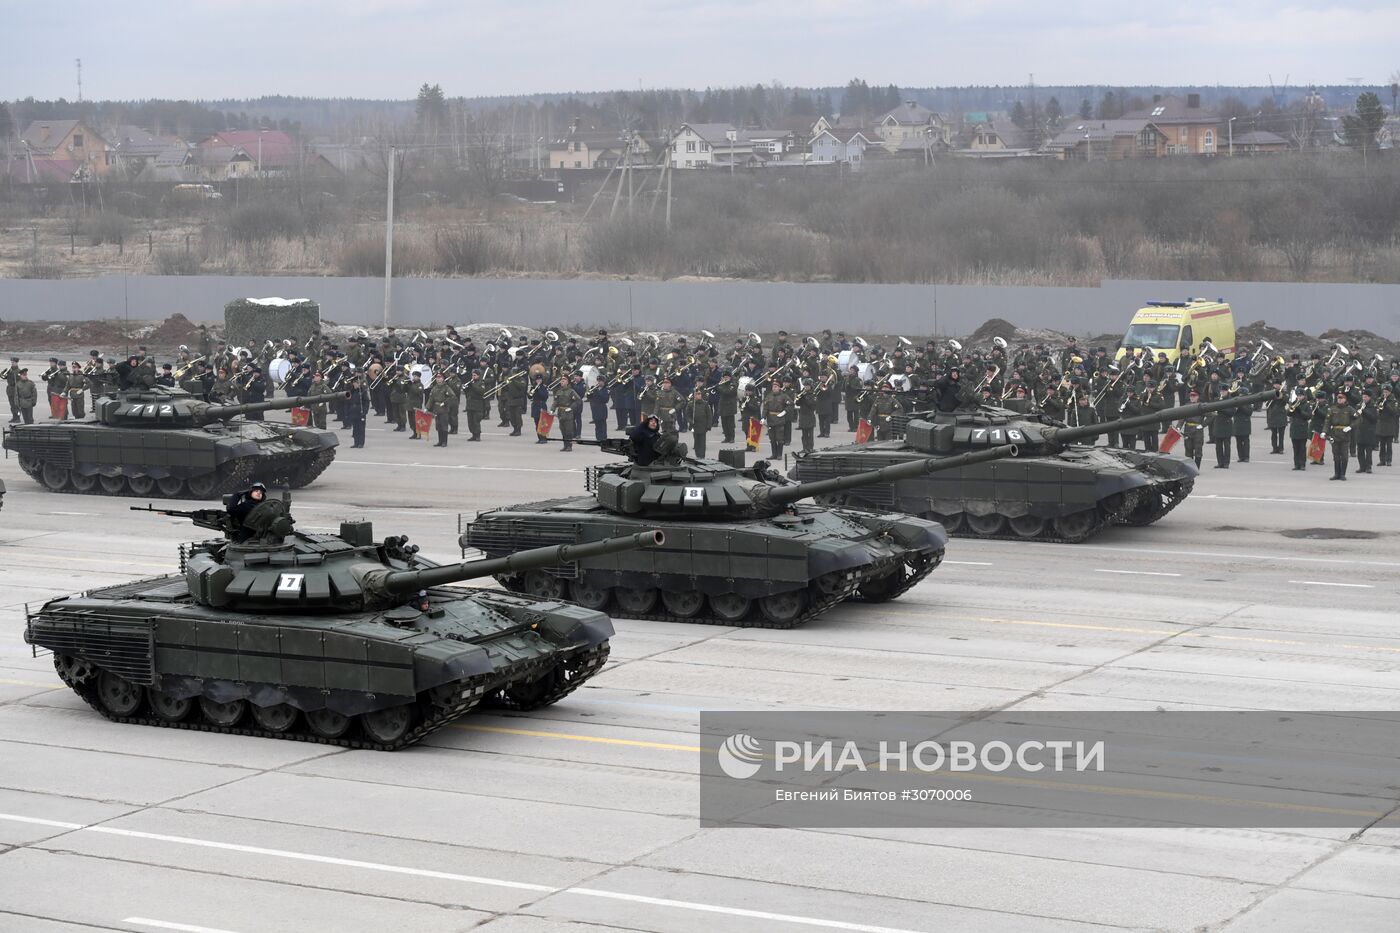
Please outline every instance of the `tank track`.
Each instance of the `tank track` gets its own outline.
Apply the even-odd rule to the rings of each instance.
[[[431,715],[423,717],[417,726],[394,743],[387,744],[360,737],[348,736],[336,739],[317,735],[305,728],[304,717],[299,717],[300,729],[274,732],[244,725],[225,727],[191,718],[180,722],[171,722],[156,716],[145,715],[119,716],[106,709],[97,699],[96,676],[83,681],[73,680],[59,664],[59,657],[55,654],[55,668],[64,682],[91,707],[111,722],[279,739],[365,750],[394,751],[415,744],[476,707],[485,695],[487,684],[498,675],[484,674],[460,683],[468,688],[463,697],[458,690],[458,701],[446,706],[433,706]],[[197,702],[190,717],[202,715]],[[149,702],[143,698],[142,708]]]
[[[774,622],[764,616],[755,599],[755,605],[750,608],[749,616],[737,621],[702,615],[684,617],[661,611],[642,614],[629,612],[621,607],[616,598],[612,598],[603,610],[611,617],[655,621],[713,625],[746,628],[790,629],[798,627],[821,615],[841,602],[853,597],[860,581],[856,580],[825,593],[810,582],[808,586],[809,601],[803,612],[788,622]],[[497,577],[498,582],[511,591],[527,595],[523,589],[521,578]],[[664,605],[658,598],[658,609]]]
[[[311,461],[303,466],[299,472],[289,472],[286,485],[290,488],[301,488],[310,484],[331,464],[335,456],[336,448],[330,447],[316,451]]]
[[[302,450],[294,452],[269,455],[264,454],[250,459],[254,461],[256,467],[251,471],[254,478],[272,487],[302,488],[322,473],[335,457],[335,447],[315,450]]]
[[[877,600],[869,599],[861,595],[858,588],[852,599],[857,602],[866,603],[887,602],[898,598],[911,589],[929,575],[940,565],[944,557],[945,552],[939,550],[924,566],[915,568],[914,572],[909,574],[901,585],[888,595],[884,596]]]
[[[572,693],[602,669],[610,655],[610,643],[604,643],[575,653],[564,662],[567,672],[549,692],[526,703],[512,699],[506,691],[501,691],[490,699],[490,705],[523,712],[551,705]]]
[[[1194,487],[1194,480],[1179,480],[1156,490],[1162,494],[1163,503],[1161,507],[1153,511],[1144,517],[1133,518],[1131,511],[1116,521],[1120,524],[1140,527],[1154,523],[1170,512],[1189,496]]]
[[[253,481],[252,457],[221,463],[216,469],[219,478],[213,490],[206,496],[197,496],[189,490],[187,482],[181,489],[176,498],[217,499],[224,494],[245,490]],[[47,491],[62,494],[72,494],[133,497],[144,498],[172,498],[163,494],[157,484],[148,491],[140,493],[133,491],[127,483],[117,492],[108,492],[94,476],[95,483],[90,489],[80,490],[73,486],[71,480],[61,490],[53,490],[43,481],[43,463],[27,463],[23,456],[20,460],[21,469]]]

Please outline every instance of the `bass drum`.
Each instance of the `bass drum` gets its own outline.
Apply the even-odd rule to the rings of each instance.
[[[292,367],[292,362],[285,358],[279,358],[273,360],[268,367],[268,373],[275,384],[280,384],[285,380]]]
[[[875,377],[874,367],[869,363],[862,362],[857,364],[859,377],[863,383],[867,382],[874,381]]]
[[[600,374],[600,370],[597,366],[589,364],[585,364],[578,367],[578,370],[582,372],[584,380],[584,385],[588,388],[593,388],[596,384],[596,380]]]
[[[740,376],[737,381],[739,397],[742,399],[748,386],[754,382],[754,378],[747,376]]]
[[[547,375],[547,369],[543,363],[536,362],[529,366],[529,375],[531,379],[537,376],[541,376],[542,377]]]
[[[841,351],[837,357],[837,365],[839,373],[843,376],[848,374],[850,366],[859,364],[861,362],[860,351],[856,349]]]
[[[424,389],[429,388],[433,382],[433,372],[429,365],[421,363],[411,365],[409,371],[412,376],[418,380]]]

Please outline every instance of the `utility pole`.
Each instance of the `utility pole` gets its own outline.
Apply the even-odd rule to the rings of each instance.
[[[81,58],[75,59],[77,75],[77,102],[80,103],[83,101],[82,90],[82,67]]]
[[[385,284],[383,322],[385,329],[389,326],[391,307],[392,279],[393,231],[395,166],[397,158],[397,148],[392,146],[389,150],[386,217]]]

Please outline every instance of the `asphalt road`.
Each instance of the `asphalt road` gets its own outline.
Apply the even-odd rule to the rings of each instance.
[[[1085,546],[953,540],[945,564],[901,600],[881,606],[843,605],[802,629],[784,632],[619,620],[609,668],[560,705],[528,715],[472,714],[410,751],[391,754],[109,724],[60,685],[47,658],[33,659],[21,638],[25,603],[174,569],[176,544],[192,536],[183,522],[127,511],[133,500],[45,493],[9,459],[0,463],[7,489],[0,528],[0,930],[427,931],[639,930],[660,931],[1217,929],[1222,930],[1394,929],[1400,913],[1400,830],[1394,822],[1362,831],[1208,829],[1012,830],[878,830],[700,829],[696,818],[699,709],[1393,710],[1400,695],[1400,467],[1329,483],[1330,466],[1294,474],[1282,458],[1257,451],[1253,463],[1203,473],[1194,496],[1155,527],[1111,530]],[[437,449],[372,423],[369,446],[343,455],[293,506],[302,526],[333,527],[344,516],[372,518],[378,535],[406,533],[431,556],[454,557],[458,512],[578,492],[597,451],[568,453],[491,433],[484,442]]]

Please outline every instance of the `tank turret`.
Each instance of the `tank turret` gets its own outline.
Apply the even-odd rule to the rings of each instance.
[[[644,466],[638,463],[629,440],[591,442],[608,452],[629,457],[629,464],[590,468],[589,486],[596,491],[598,503],[614,513],[632,516],[719,520],[772,516],[795,502],[859,487],[898,480],[1015,455],[1016,447],[1007,443],[994,450],[982,450],[965,458],[919,460],[816,483],[787,483],[762,461],[747,469],[721,462],[686,457],[684,446],[669,441],[661,446],[662,454]]]
[[[251,414],[274,410],[282,410],[336,401],[348,397],[349,392],[266,400],[252,403],[219,405],[204,402],[183,391],[159,387],[137,391],[125,391],[99,398],[95,405],[95,415],[103,424],[121,427],[154,428],[195,428]]]
[[[990,406],[946,412],[918,412],[900,420],[904,437],[855,445],[844,445],[798,454],[791,476],[802,483],[853,477],[932,456],[948,460],[1009,444],[1019,448],[1014,460],[896,479],[828,494],[818,501],[869,508],[885,508],[937,519],[952,534],[989,538],[1037,539],[1071,543],[1084,541],[1113,524],[1148,525],[1160,519],[1188,497],[1199,471],[1194,461],[1151,451],[1092,445],[1092,439],[1106,435],[1114,445],[1120,437],[1144,433],[1155,437],[1161,425],[1225,410],[1245,410],[1274,396],[1273,390],[1217,401],[1163,409],[1128,418],[1085,425],[1065,425],[1038,414],[1025,414]],[[1070,408],[1070,417],[1083,409]]]

